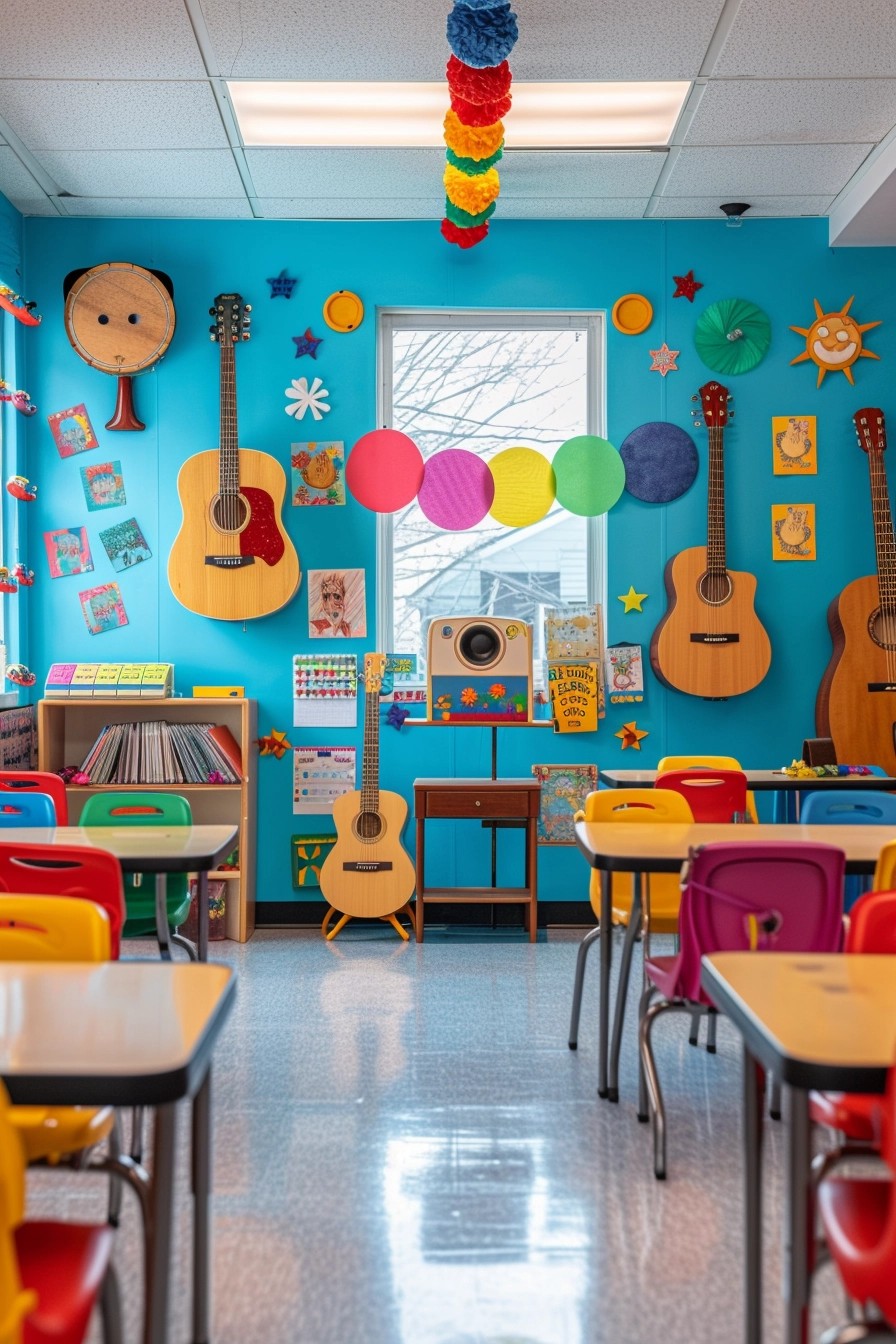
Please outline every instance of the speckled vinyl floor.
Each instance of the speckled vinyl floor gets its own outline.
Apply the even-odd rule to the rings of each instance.
[[[248,945],[212,944],[212,956],[238,969],[238,998],[217,1050],[214,1075],[213,1344],[705,1344],[739,1344],[743,1337],[739,1042],[721,1021],[717,1056],[687,1046],[685,1020],[673,1014],[654,1033],[669,1113],[669,1180],[654,1182],[648,1128],[637,1123],[633,991],[618,1106],[596,1099],[597,952],[589,964],[578,1053],[566,1046],[578,932],[544,935],[534,946],[511,933],[428,929],[424,945],[402,944],[386,926],[357,924],[329,945],[311,931],[262,931]],[[767,1121],[765,1344],[782,1341],[779,1259],[783,1130]],[[95,1176],[31,1173],[31,1211],[92,1217],[105,1194]],[[129,1197],[116,1255],[128,1307],[128,1341],[138,1341],[139,1276],[136,1205]],[[816,1278],[812,1337],[843,1316],[842,1298],[830,1267]],[[188,1341],[187,1255],[177,1255],[171,1341]],[[182,1249],[189,1229],[186,1155],[182,1144],[177,1235]]]

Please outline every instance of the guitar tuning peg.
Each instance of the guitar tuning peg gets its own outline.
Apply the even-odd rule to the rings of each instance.
[[[699,401],[699,395],[695,394],[691,396],[691,400],[695,402]]]
[[[728,415],[728,419],[731,420],[735,418],[736,412],[734,411],[729,411]]]
[[[699,419],[695,419],[693,422],[694,428],[700,428],[703,426],[703,422]]]
[[[245,312],[248,313],[252,311],[252,305],[250,304],[246,304],[245,307]]]
[[[216,327],[209,327],[209,337],[210,341],[215,342],[215,337]]]

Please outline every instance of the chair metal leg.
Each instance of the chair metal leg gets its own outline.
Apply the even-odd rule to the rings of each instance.
[[[652,984],[648,983],[642,994],[639,1006],[639,1079],[637,1119],[642,1123],[646,1123],[650,1118],[649,1113],[646,1077],[640,1047],[640,1030],[651,1001],[657,990]]]
[[[167,916],[167,901],[166,897],[167,889],[166,877],[164,873],[156,873],[155,878],[156,934],[161,958],[167,960],[171,959],[169,938],[170,934]]]
[[[608,1098],[612,1101],[618,1101],[618,1080],[621,1043],[628,993],[628,989],[634,946],[640,930],[642,907],[640,892],[641,875],[636,873],[634,877],[634,895],[628,925],[625,930],[611,1040],[608,1076]]]
[[[666,1157],[665,1114],[661,1090],[650,1038],[653,1023],[657,1017],[670,1007],[666,1000],[649,1006],[640,1023],[639,1036],[640,1055],[649,1098],[652,1121],[654,1156],[654,1173],[657,1180],[664,1180],[666,1176]]]
[[[860,1321],[832,1327],[821,1336],[820,1344],[861,1344],[865,1341],[871,1340],[884,1344],[896,1344],[896,1331],[884,1322],[870,1322]]]
[[[781,1117],[781,1083],[779,1078],[771,1072],[768,1076],[769,1105],[768,1108],[770,1118],[780,1121]]]
[[[698,1010],[691,1014],[691,1025],[689,1033],[689,1045],[696,1047],[699,1041],[699,1028],[702,1015]]]
[[[707,1040],[706,1049],[708,1053],[715,1054],[716,1048],[717,1011],[710,1009],[707,1015]]]
[[[178,931],[172,931],[170,935],[171,942],[186,950],[190,960],[195,962],[199,960],[197,947],[192,941]]]
[[[122,1183],[117,1174],[113,1174],[110,1179],[107,1220],[112,1227],[119,1227],[122,1203]],[[115,1162],[120,1158],[121,1150],[120,1115],[116,1110],[112,1130],[109,1135],[108,1154],[111,1161]]]
[[[120,1293],[116,1273],[113,1265],[110,1261],[103,1282],[100,1303],[104,1344],[123,1344],[123,1332]]]
[[[577,956],[573,998],[570,1023],[568,1045],[571,1050],[577,1049],[577,1041],[586,962],[589,950],[600,937],[601,931],[599,925],[586,934],[579,945]]]

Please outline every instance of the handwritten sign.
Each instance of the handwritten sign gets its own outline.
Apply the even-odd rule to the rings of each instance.
[[[595,661],[571,663],[553,662],[548,666],[552,716],[555,733],[580,733],[597,731],[599,691],[599,664]]]

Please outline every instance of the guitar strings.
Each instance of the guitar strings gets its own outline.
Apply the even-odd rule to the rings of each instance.
[[[873,521],[878,574],[878,592],[880,612],[878,630],[879,640],[884,650],[886,661],[886,678],[888,682],[896,681],[896,546],[885,470],[881,453],[868,451],[871,488]]]

